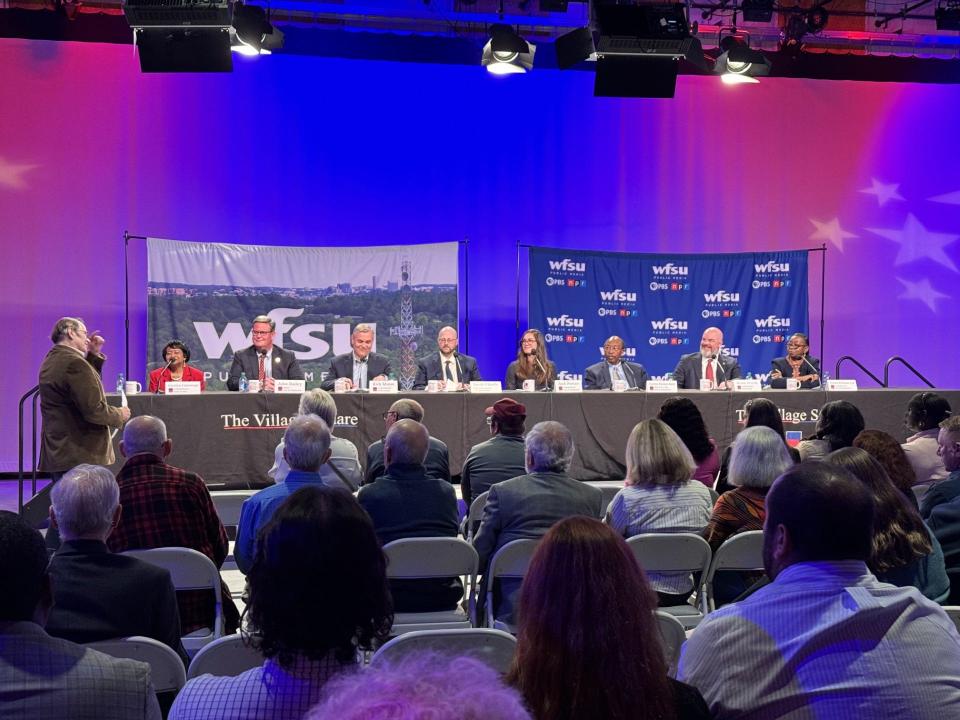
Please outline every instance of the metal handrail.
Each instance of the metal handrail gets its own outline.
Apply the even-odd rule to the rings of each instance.
[[[889,370],[891,365],[895,362],[900,362],[928,386],[935,389],[935,385],[932,383],[901,356],[891,356],[886,362],[884,366],[884,387],[889,387]]]
[[[881,381],[878,377],[865,368],[863,364],[853,357],[854,356],[846,355],[839,358],[835,366],[835,378],[840,379],[840,369],[843,362],[848,360],[854,364],[879,385],[882,387],[887,387],[885,383]]]
[[[36,496],[37,476],[36,447],[36,425],[37,413],[36,402],[39,395],[39,384],[28,391],[20,398],[18,408],[18,512],[22,514],[24,505],[24,494],[23,490],[25,478],[24,467],[24,405],[30,400],[32,408],[31,457],[32,494]]]

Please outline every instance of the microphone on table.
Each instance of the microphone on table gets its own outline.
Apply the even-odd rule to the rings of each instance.
[[[168,370],[173,361],[172,359],[166,363],[166,364],[158,375],[158,380],[157,389],[154,394],[160,394],[160,382],[159,382],[162,377],[163,373]]]
[[[718,370],[726,377],[726,374],[722,365],[720,358],[723,348],[722,344],[718,349],[715,355],[716,362]],[[726,383],[726,380],[722,381]]]
[[[803,357],[803,361],[813,372],[813,374],[817,375],[817,381],[818,385],[822,384],[819,379],[820,371],[814,366],[812,364],[809,360],[806,354]]]

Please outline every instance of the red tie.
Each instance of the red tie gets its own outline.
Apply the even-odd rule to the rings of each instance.
[[[715,377],[712,363],[713,363],[712,359],[708,359],[705,372],[705,378],[711,381],[715,381]]]
[[[258,354],[259,360],[259,366],[258,371],[259,381],[261,384],[261,389],[266,379],[264,362],[265,358],[265,354]]]

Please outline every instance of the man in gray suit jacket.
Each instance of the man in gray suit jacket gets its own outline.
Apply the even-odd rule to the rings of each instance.
[[[647,373],[642,365],[621,360],[624,353],[624,342],[619,336],[612,336],[606,340],[603,348],[604,352],[604,360],[588,367],[585,372],[584,389],[589,390],[611,389],[613,385],[613,379],[619,379],[625,381],[630,389],[645,389],[647,378]]]
[[[526,468],[528,473],[491,486],[474,544],[479,556],[481,572],[485,575],[481,590],[481,601],[486,591],[486,571],[490,558],[504,545],[516,539],[540,539],[558,520],[576,515],[600,518],[602,495],[600,489],[575,480],[567,474],[574,452],[573,438],[569,430],[558,421],[545,421],[536,424],[525,437]],[[501,580],[496,607],[498,617],[512,623],[512,610],[520,585],[519,580]]]
[[[270,392],[274,391],[274,381],[278,379],[304,380],[304,373],[297,361],[294,353],[274,345],[276,325],[274,320],[268,316],[262,315],[253,319],[252,345],[235,353],[227,383],[228,389],[232,391],[238,391],[240,375],[245,374],[248,380],[259,380],[261,363],[263,367],[263,391]]]
[[[372,351],[374,332],[372,325],[361,323],[354,327],[350,340],[352,351],[337,356],[332,359],[325,378],[321,384],[321,388],[328,391],[334,390],[338,378],[345,378],[347,389],[369,389],[369,381],[388,378],[392,371],[389,359]]]
[[[445,326],[440,330],[437,340],[439,352],[427,356],[419,361],[417,375],[413,386],[414,390],[424,390],[429,380],[439,380],[442,389],[447,390],[446,383],[450,382],[455,389],[460,389],[470,382],[481,379],[475,358],[457,352],[458,338],[457,332],[453,327]]]
[[[741,377],[741,370],[736,360],[720,353],[723,343],[723,333],[719,328],[709,327],[704,332],[701,339],[701,351],[682,356],[672,375],[681,389],[700,389],[700,379],[713,379],[716,388],[727,389],[731,380]]]

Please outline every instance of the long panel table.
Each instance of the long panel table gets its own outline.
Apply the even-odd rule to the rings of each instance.
[[[451,472],[457,475],[471,447],[489,437],[483,409],[501,397],[511,397],[527,406],[527,429],[540,420],[559,420],[572,430],[577,447],[571,474],[581,480],[622,479],[626,440],[633,426],[642,419],[655,417],[663,401],[672,395],[657,393],[596,391],[577,393],[515,393],[491,394],[410,392],[401,395],[344,393],[334,395],[339,412],[335,434],[356,443],[363,463],[366,446],[383,436],[383,414],[399,396],[416,398],[425,408],[424,422],[432,434],[449,445]],[[165,420],[174,445],[170,463],[199,473],[213,489],[261,488],[271,483],[266,473],[272,463],[274,448],[297,409],[300,395],[254,393],[210,392],[191,396],[133,395],[128,398],[133,415],[150,414]],[[829,400],[846,399],[860,407],[869,428],[882,429],[901,440],[907,435],[902,421],[907,403],[917,389],[880,389],[845,392],[771,390],[755,393],[681,391],[699,406],[712,436],[723,449],[742,426],[742,406],[750,397],[768,397],[782,409],[786,428],[812,434],[820,406]],[[960,407],[960,390],[937,390],[955,407]]]

